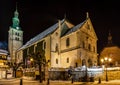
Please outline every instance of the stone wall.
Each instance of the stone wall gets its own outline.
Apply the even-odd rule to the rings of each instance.
[[[108,79],[109,80],[116,80],[120,79],[120,71],[107,71]],[[103,72],[105,73],[101,76],[101,80],[104,81],[106,80],[106,71]],[[98,78],[94,79],[97,80],[98,80]]]

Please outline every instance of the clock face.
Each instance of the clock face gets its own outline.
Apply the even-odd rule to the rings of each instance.
[[[16,27],[16,29],[19,29],[19,27]]]

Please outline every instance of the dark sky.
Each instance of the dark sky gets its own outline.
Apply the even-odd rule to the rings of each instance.
[[[59,20],[57,19],[63,19],[65,15],[70,22],[76,25],[80,23],[85,20],[86,16],[86,12],[89,12],[89,15],[91,19],[92,23],[98,38],[98,51],[102,49],[106,44],[107,43],[108,31],[111,30],[111,33],[113,37],[113,43],[119,46],[120,46],[120,12],[119,3],[116,1],[115,3],[115,0],[37,0],[18,0],[20,1],[12,0],[1,0],[0,5],[0,41],[6,41],[7,43],[8,38],[8,34],[9,26],[13,25],[12,24],[12,19],[16,6],[16,1],[17,3],[18,11],[19,13],[20,25],[22,29],[24,32],[24,43],[49,27],[54,24]]]

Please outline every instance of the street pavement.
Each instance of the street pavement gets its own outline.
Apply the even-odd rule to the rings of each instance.
[[[49,83],[49,85],[120,85],[120,80],[112,80],[107,82],[105,81],[101,81],[101,83],[97,82],[99,81],[89,82],[73,82],[73,83],[70,81],[54,81],[50,80]],[[48,85],[48,82],[47,81],[43,81],[41,84],[40,82],[35,80],[23,79],[21,81],[21,78],[13,78],[11,79],[0,79],[0,85]]]

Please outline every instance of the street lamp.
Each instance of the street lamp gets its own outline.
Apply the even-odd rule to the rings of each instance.
[[[112,59],[110,58],[104,57],[106,58],[100,60],[102,61],[100,62],[105,63],[106,71],[106,81],[108,81],[107,68],[108,63],[111,62]]]

